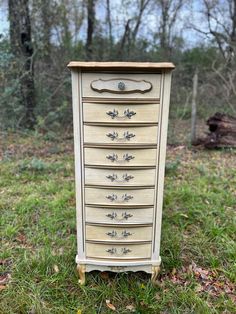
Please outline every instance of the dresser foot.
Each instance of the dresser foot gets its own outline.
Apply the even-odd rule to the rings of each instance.
[[[160,266],[152,266],[152,274],[151,279],[152,283],[155,283],[157,279],[158,275],[160,271]]]
[[[80,285],[84,285],[85,283],[85,276],[86,266],[82,264],[83,265],[77,265],[77,270],[79,274],[79,283]]]

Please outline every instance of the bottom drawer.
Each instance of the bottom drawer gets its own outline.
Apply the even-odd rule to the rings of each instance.
[[[120,259],[139,259],[150,258],[151,256],[151,243],[139,244],[109,244],[91,243],[87,243],[86,246],[86,253],[87,257],[94,258]]]

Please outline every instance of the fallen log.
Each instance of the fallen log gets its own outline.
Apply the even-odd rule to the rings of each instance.
[[[209,148],[225,148],[229,147],[236,148],[236,117],[235,117],[217,112],[214,116],[210,117],[207,121],[207,125],[209,126],[209,131],[210,131],[204,139],[198,139],[195,144],[198,145],[204,145],[204,147]]]

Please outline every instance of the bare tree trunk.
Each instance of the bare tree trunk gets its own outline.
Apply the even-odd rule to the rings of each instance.
[[[158,8],[161,13],[160,22],[159,34],[160,38],[160,45],[162,52],[162,56],[166,58],[165,59],[170,57],[172,52],[171,49],[172,47],[171,42],[171,38],[173,35],[173,30],[178,19],[178,16],[183,6],[184,2],[183,0],[156,0],[157,4],[158,4]]]
[[[160,38],[160,46],[162,49],[164,53],[169,49],[167,49],[168,47],[167,39],[168,35],[168,28],[167,30],[169,12],[169,2],[164,0],[160,0],[161,8],[161,24],[160,29],[161,27]]]
[[[51,9],[50,4],[50,0],[41,0],[41,13],[42,17],[43,35],[43,49],[45,60],[48,64],[51,51],[51,41],[50,43],[51,35],[51,23],[52,23],[51,19],[51,15],[50,13]]]
[[[124,32],[120,42],[118,52],[117,54],[118,58],[122,59],[124,54],[124,50],[126,42],[129,40],[130,34],[130,25],[131,19],[128,19],[126,23]]]
[[[95,19],[95,0],[87,0],[87,31],[86,50],[86,58],[87,60],[91,60],[92,59],[93,51],[92,46],[94,29]]]
[[[140,0],[140,6],[139,11],[136,22],[135,26],[132,32],[132,39],[134,43],[135,41],[141,24],[143,14],[146,8],[150,1],[151,0]]]
[[[10,40],[12,53],[20,64],[19,76],[20,92],[20,102],[25,109],[25,113],[23,118],[21,120],[20,125],[29,129],[33,129],[36,122],[34,113],[35,103],[34,71],[33,56],[33,48],[31,36],[31,25],[29,13],[29,5],[28,0],[9,0],[8,3],[9,12],[10,32]]]
[[[106,12],[107,10],[106,18],[108,26],[109,39],[110,47],[110,49],[113,41],[112,32],[111,12],[110,5],[110,0],[106,0]]]
[[[193,86],[192,99],[192,103],[191,120],[191,143],[193,144],[196,140],[196,121],[197,107],[196,100],[197,96],[198,80],[198,71],[196,70],[193,77]]]

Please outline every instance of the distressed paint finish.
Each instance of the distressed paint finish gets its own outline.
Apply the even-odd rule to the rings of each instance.
[[[119,63],[113,62],[103,63],[72,62],[68,65],[72,72],[73,114],[74,128],[77,224],[77,236],[78,250],[76,258],[81,284],[85,284],[85,273],[94,270],[121,272],[126,271],[143,271],[152,274],[152,281],[156,281],[160,268],[160,245],[164,176],[167,133],[171,77],[171,72],[174,67],[172,63]],[[100,82],[105,82],[105,88]]]

